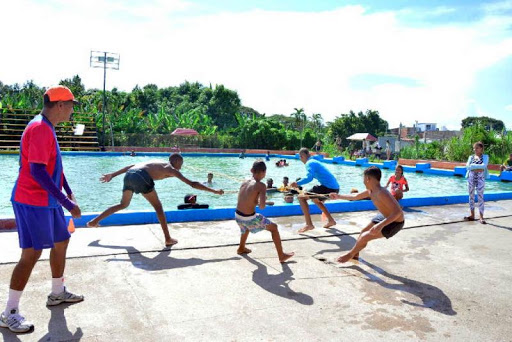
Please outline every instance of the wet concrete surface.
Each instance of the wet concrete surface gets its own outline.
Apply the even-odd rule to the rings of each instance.
[[[240,231],[234,221],[200,222],[172,224],[171,235],[180,241],[172,249],[163,249],[163,235],[158,225],[76,229],[70,244],[65,277],[69,290],[84,294],[86,299],[82,303],[46,308],[45,303],[51,285],[47,250],[36,266],[21,301],[21,311],[37,326],[31,334],[15,335],[2,328],[0,333],[4,341],[337,341],[512,341],[512,285],[512,201],[487,202],[488,225],[461,221],[468,211],[466,205],[406,209],[406,226],[394,238],[372,241],[361,254],[361,260],[341,265],[334,260],[353,246],[358,233],[376,213],[372,212],[343,213],[333,215],[339,224],[332,229],[323,229],[320,216],[313,216],[317,229],[301,236],[296,231],[304,224],[301,216],[277,218],[285,250],[297,253],[288,264],[280,264],[268,231],[250,235],[248,247],[254,251],[245,257],[236,254]],[[0,232],[0,305],[5,305],[11,272],[20,254],[16,232]]]

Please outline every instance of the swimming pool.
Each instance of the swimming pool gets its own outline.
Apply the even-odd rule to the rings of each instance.
[[[237,199],[237,191],[242,181],[250,176],[251,164],[258,158],[250,157],[243,159],[232,157],[190,156],[184,153],[185,160],[181,171],[188,179],[205,182],[208,172],[214,172],[214,188],[226,190],[226,194],[222,196],[194,189],[173,178],[156,182],[156,189],[166,211],[177,209],[177,205],[183,202],[183,197],[188,193],[198,194],[198,203],[207,203],[212,208],[235,207]],[[99,178],[102,174],[112,172],[131,164],[155,159],[166,161],[165,155],[135,157],[103,154],[98,153],[97,156],[80,156],[63,154],[63,163],[66,176],[84,213],[101,211],[114,204],[118,203],[121,197],[123,175],[118,176],[108,183],[100,183]],[[409,184],[411,191],[405,194],[404,199],[414,197],[431,197],[453,195],[467,195],[467,181],[463,178],[405,172]],[[18,171],[18,155],[0,155],[0,181],[0,217],[13,217],[10,196]],[[365,168],[344,165],[324,164],[339,180],[341,193],[348,193],[353,188],[363,189],[362,174]],[[274,164],[280,158],[274,157],[267,164],[267,178],[273,178],[275,186],[281,186],[283,176],[288,176],[292,182],[298,177],[304,177],[306,173],[304,165],[300,160],[288,159],[290,166],[278,168]],[[512,183],[488,181],[486,185],[486,194],[497,192],[512,192]],[[135,195],[128,210],[136,211],[151,210],[150,206],[142,196]],[[277,204],[284,203],[282,193],[269,194],[269,199]],[[383,186],[395,170],[383,169]],[[315,182],[306,186],[311,187]]]

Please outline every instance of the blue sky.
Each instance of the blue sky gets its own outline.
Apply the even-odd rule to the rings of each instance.
[[[0,81],[9,84],[31,80],[46,87],[79,73],[87,87],[102,88],[102,71],[88,67],[90,50],[118,52],[121,56],[121,70],[108,72],[107,87],[127,90],[150,83],[163,87],[181,84],[184,80],[224,85],[238,92],[244,104],[269,115],[275,113],[290,114],[295,107],[303,107],[308,114],[321,113],[327,122],[350,110],[377,109],[393,128],[400,123],[437,122],[439,126],[457,129],[462,119],[469,115],[487,115],[502,120],[512,130],[512,1],[439,1],[435,0],[397,1],[304,1],[166,0],[128,1],[20,0],[2,4],[2,13],[14,13],[3,18],[3,25],[14,29],[3,37],[3,46],[10,48],[11,53],[0,53]]]

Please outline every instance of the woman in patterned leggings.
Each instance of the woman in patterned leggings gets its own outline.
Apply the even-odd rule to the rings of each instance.
[[[484,215],[484,197],[485,179],[489,178],[488,166],[489,156],[483,153],[484,149],[484,146],[482,142],[476,142],[473,146],[474,154],[469,157],[466,166],[467,171],[466,176],[468,179],[469,201],[470,211],[470,216],[464,217],[464,220],[469,221],[475,221],[475,212],[474,205],[475,207],[474,193],[476,188],[478,200],[478,206],[480,218],[480,223],[485,224]]]

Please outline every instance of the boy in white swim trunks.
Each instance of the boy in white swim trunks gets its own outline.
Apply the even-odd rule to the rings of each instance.
[[[238,254],[246,254],[252,251],[245,247],[249,232],[256,233],[265,229],[271,232],[273,241],[277,251],[279,260],[282,264],[294,255],[294,253],[284,253],[282,247],[280,235],[276,224],[272,222],[261,214],[254,212],[257,204],[261,210],[265,208],[266,196],[266,185],[260,181],[266,176],[266,164],[262,161],[255,161],[251,170],[253,175],[253,179],[245,181],[241,186],[239,191],[237,209],[236,207],[235,219],[239,226],[242,233],[239,247],[237,251]]]

